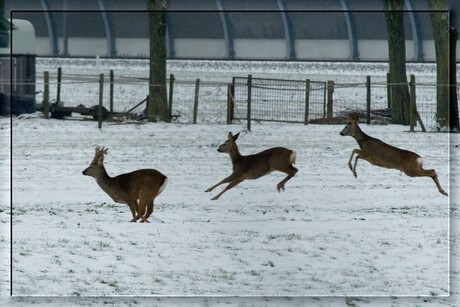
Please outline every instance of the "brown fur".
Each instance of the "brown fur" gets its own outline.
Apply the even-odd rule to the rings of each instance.
[[[353,150],[348,163],[349,167],[352,171],[354,176],[357,177],[356,168],[358,159],[363,159],[376,166],[399,170],[411,177],[431,177],[435,183],[440,193],[447,196],[448,195],[442,188],[438,180],[437,175],[434,169],[428,170],[423,169],[422,165],[423,161],[421,157],[416,153],[389,145],[378,139],[369,136],[362,131],[357,123],[358,119],[357,115],[349,114],[348,121],[344,129],[339,133],[343,136],[348,135],[356,139],[361,149],[355,149]],[[354,166],[352,166],[352,160],[354,155],[356,155]]]
[[[225,183],[229,183],[222,192],[215,196],[212,200],[216,200],[224,193],[228,190],[234,187],[246,179],[257,179],[273,171],[278,171],[286,173],[288,176],[277,184],[278,191],[284,190],[285,183],[296,174],[298,170],[293,166],[296,156],[295,152],[289,149],[281,147],[277,147],[268,149],[256,154],[244,156],[240,154],[236,143],[239,133],[234,136],[230,132],[227,141],[220,145],[218,151],[224,153],[229,153],[233,166],[233,173],[229,176],[225,178],[215,185],[205,191],[209,192],[220,185]]]
[[[167,182],[167,177],[155,169],[142,169],[112,177],[108,175],[103,164],[103,156],[107,153],[107,149],[97,147],[95,156],[89,167],[83,171],[83,174],[94,177],[99,186],[117,203],[124,203],[128,205],[133,217],[131,222],[135,222],[140,219],[143,222],[147,222],[154,209],[154,200],[163,190]]]

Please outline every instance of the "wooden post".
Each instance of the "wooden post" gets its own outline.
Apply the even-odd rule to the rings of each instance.
[[[112,70],[110,70],[110,80],[109,97],[110,109],[110,114],[112,114],[113,110],[113,106],[114,92],[114,71]],[[111,116],[113,115],[109,115]]]
[[[248,85],[247,94],[247,127],[248,131],[251,131],[251,109],[252,91],[252,75],[248,75],[248,80],[247,87]]]
[[[197,123],[198,109],[199,99],[199,95],[200,79],[196,79],[195,90],[194,102],[193,117],[193,124],[195,124]]]
[[[326,118],[332,118],[333,116],[333,99],[334,85],[334,81],[330,80],[328,81],[327,82],[327,114]]]
[[[232,124],[233,116],[234,101],[233,100],[233,93],[234,91],[232,82],[227,85],[227,125],[228,125]]]
[[[304,124],[307,125],[308,125],[309,114],[309,110],[310,92],[311,83],[310,79],[307,79],[306,82],[305,103],[305,113]]]
[[[102,127],[102,114],[103,98],[103,94],[104,78],[104,74],[100,74],[99,83],[99,98],[98,117],[98,128],[101,129]]]
[[[61,97],[61,91],[62,73],[62,68],[60,67],[58,67],[57,78],[57,95],[56,100],[58,104],[59,104]]]
[[[391,82],[390,77],[390,73],[387,73],[387,108],[390,109],[391,109],[392,104],[391,100],[392,94]]]
[[[171,122],[172,118],[173,101],[173,97],[174,85],[175,79],[174,74],[170,74],[169,86],[168,107],[168,122]]]
[[[46,71],[44,73],[44,85],[43,104],[43,114],[45,119],[49,119],[49,112],[50,108],[49,107],[49,73],[50,72]]]
[[[415,77],[412,73],[410,76],[410,131],[414,133],[414,128],[416,124],[416,95],[415,88],[416,90],[415,81]]]
[[[371,78],[372,77],[368,76],[366,78],[366,105],[367,113],[366,122],[369,126],[370,122],[371,104]]]

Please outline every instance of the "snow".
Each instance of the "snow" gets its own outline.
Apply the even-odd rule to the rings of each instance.
[[[223,125],[219,111],[209,118],[202,112],[200,124],[194,125],[180,123],[104,123],[100,130],[95,121],[45,120],[36,115],[13,118],[0,118],[1,135],[13,134],[12,141],[4,136],[0,150],[2,178],[10,179],[10,164],[12,169],[13,293],[17,297],[9,298],[10,240],[10,180],[2,180],[0,209],[2,257],[0,290],[6,304],[33,305],[154,304],[194,305],[221,304],[252,305],[334,305],[338,302],[357,305],[420,304],[425,301],[442,306],[453,306],[458,296],[458,242],[458,174],[460,140],[458,134],[434,133],[407,133],[408,127],[395,125],[379,126],[360,125],[365,132],[390,144],[416,152],[424,158],[424,167],[436,169],[441,185],[450,192],[450,197],[441,196],[431,178],[410,178],[397,171],[375,167],[363,161],[358,164],[356,179],[347,166],[352,149],[359,147],[353,138],[339,136],[342,126],[254,123],[251,132],[246,131],[244,123]],[[150,224],[129,223],[131,217],[128,206],[114,203],[99,187],[93,179],[80,173],[91,163],[96,145],[110,148],[104,162],[111,176],[142,168],[155,168],[169,177],[168,186],[156,200]],[[283,146],[297,151],[297,175],[286,183],[286,191],[278,193],[275,186],[285,175],[276,172],[256,180],[248,180],[228,191],[217,201],[210,201],[224,186],[208,193],[204,191],[231,173],[231,162],[227,154],[218,153],[217,148],[226,138],[229,131],[241,133],[237,143],[242,154],[250,154],[275,146]],[[221,83],[229,76],[245,72],[223,62],[186,63],[174,62],[169,66],[179,80],[198,78]],[[235,64],[257,74],[295,78],[303,72],[286,63],[264,66],[258,62]],[[61,65],[73,73],[92,74],[97,68],[86,61],[59,63],[46,59],[38,62],[38,72]],[[381,64],[358,65],[347,77],[340,74],[345,64],[338,64],[326,72],[315,68],[318,75],[327,74],[329,78],[352,78],[372,72]],[[147,66],[133,61],[99,63],[138,76],[147,74]],[[65,99],[71,104],[87,94],[88,86],[74,87]],[[177,107],[187,109],[189,96],[177,94]],[[435,70],[429,65],[421,65],[416,68],[428,76]],[[117,97],[120,101],[132,99],[132,91],[126,91],[124,96]],[[220,91],[215,91],[216,101],[223,99]]]

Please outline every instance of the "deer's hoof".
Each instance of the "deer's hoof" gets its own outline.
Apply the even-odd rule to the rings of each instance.
[[[217,197],[215,197],[210,200],[218,200],[219,197],[215,196]]]

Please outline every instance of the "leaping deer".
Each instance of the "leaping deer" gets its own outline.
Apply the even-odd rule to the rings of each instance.
[[[104,155],[107,153],[108,149],[103,147],[96,147],[95,156],[89,167],[83,171],[83,175],[94,177],[98,185],[117,203],[124,203],[128,205],[133,217],[131,222],[135,222],[141,218],[141,223],[147,222],[154,209],[154,199],[165,189],[168,180],[166,176],[154,169],[142,169],[112,177],[108,175],[103,164]]]
[[[399,170],[411,177],[431,177],[435,183],[440,193],[447,196],[448,195],[442,188],[438,180],[437,175],[434,169],[426,170],[422,168],[423,159],[416,153],[389,145],[378,139],[369,136],[362,131],[358,124],[358,116],[353,114],[349,114],[347,124],[344,129],[340,132],[340,135],[345,136],[351,136],[356,139],[361,149],[354,149],[347,164],[355,177],[357,177],[356,168],[358,159],[363,159],[376,166]],[[352,166],[352,160],[355,153],[356,156],[353,168]]]
[[[236,141],[240,133],[234,135],[230,132],[226,141],[218,147],[218,151],[222,153],[229,153],[233,166],[233,173],[229,176],[225,178],[215,185],[205,191],[209,192],[220,185],[226,183],[230,183],[219,193],[211,200],[217,200],[223,193],[239,184],[246,179],[256,179],[268,174],[273,171],[278,171],[286,173],[287,177],[277,184],[278,191],[284,190],[285,183],[295,175],[298,170],[293,165],[296,159],[296,152],[292,150],[282,147],[271,148],[256,154],[244,156],[240,154]]]

